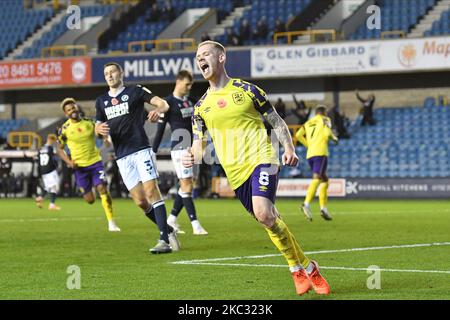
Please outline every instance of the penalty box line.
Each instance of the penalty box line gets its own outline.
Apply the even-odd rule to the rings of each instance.
[[[286,265],[270,264],[259,264],[237,263],[224,263],[220,261],[228,261],[248,259],[258,259],[270,257],[281,256],[281,254],[269,254],[267,255],[259,255],[235,257],[216,258],[196,260],[185,260],[170,262],[172,264],[197,265],[223,266],[246,267],[275,267],[286,268]],[[353,252],[362,251],[383,250],[421,247],[442,246],[449,246],[450,242],[434,242],[436,243],[420,244],[397,245],[387,246],[366,247],[360,248],[354,248],[330,250],[313,251],[305,252],[305,254],[325,254],[332,253]],[[381,268],[377,270],[388,272],[399,272],[422,273],[431,273],[450,274],[450,270],[426,270],[404,269]],[[358,271],[363,271],[372,270],[369,268],[341,267],[332,266],[320,266],[321,269],[341,270]]]
[[[371,268],[362,268],[348,267],[326,266],[320,266],[320,269],[340,270],[357,271],[362,271],[377,270],[385,272],[397,272],[420,273],[433,273],[446,274],[450,274],[450,270],[421,270],[401,269],[381,268],[377,269]],[[194,262],[189,263],[185,263],[183,264],[196,265],[224,266],[243,267],[270,267],[283,268],[287,268],[287,265],[265,264],[253,264],[231,263],[222,263]]]

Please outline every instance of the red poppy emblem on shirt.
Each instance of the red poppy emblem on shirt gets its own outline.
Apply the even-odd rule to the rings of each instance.
[[[116,105],[120,102],[115,98],[114,97],[111,101],[111,103],[114,105]]]
[[[219,108],[223,108],[226,107],[227,103],[226,100],[222,99],[221,99],[219,100],[218,100],[217,104]]]
[[[82,132],[83,131],[82,128],[78,128],[78,132]]]

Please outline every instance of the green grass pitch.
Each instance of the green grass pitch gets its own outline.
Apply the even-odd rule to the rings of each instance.
[[[109,233],[99,200],[91,206],[78,199],[58,199],[63,210],[59,212],[36,208],[32,199],[1,199],[0,204],[0,299],[94,299],[201,300],[258,299],[271,300],[327,299],[450,299],[450,201],[366,201],[330,200],[329,208],[334,218],[332,222],[322,221],[314,205],[314,222],[308,222],[298,209],[299,201],[278,199],[277,206],[288,225],[310,258],[317,260],[332,289],[332,294],[324,297],[311,292],[301,297],[296,295],[292,280],[284,260],[272,244],[263,228],[248,215],[237,200],[197,200],[196,207],[202,224],[209,232],[209,236],[194,236],[185,212],[181,213],[179,220],[186,234],[178,235],[182,245],[181,251],[164,255],[151,255],[147,250],[155,244],[158,237],[156,229],[130,200],[114,200],[114,206],[117,224],[123,229],[121,233]],[[72,265],[79,266],[81,274],[81,289],[69,290],[66,285],[68,277],[67,268]],[[382,269],[378,274],[368,273],[367,268],[374,265]],[[378,288],[368,289],[368,278],[370,284],[379,279]],[[167,207],[170,212],[172,202],[167,200]]]

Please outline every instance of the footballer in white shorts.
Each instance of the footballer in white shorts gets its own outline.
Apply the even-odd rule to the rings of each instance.
[[[145,149],[141,150],[124,157],[117,160],[117,164],[124,183],[128,190],[130,190],[136,186],[140,182],[144,183],[148,181],[157,179],[159,177],[157,171],[152,155],[152,152],[150,148]]]
[[[45,174],[42,175],[42,178],[44,185],[45,190],[50,193],[58,193],[59,191],[60,179],[56,169],[54,170],[49,173]]]

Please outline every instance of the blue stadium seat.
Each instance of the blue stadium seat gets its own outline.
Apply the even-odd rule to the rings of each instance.
[[[382,20],[382,31],[390,31],[397,30],[404,31],[405,33],[409,32],[422,16],[436,4],[436,0],[416,1],[412,0],[407,2],[399,0],[380,1]],[[347,35],[347,39],[356,39],[379,38],[381,37],[381,32],[371,32],[366,28],[365,23],[362,23],[360,27],[352,34]],[[442,32],[440,28],[435,27],[428,31],[425,35],[433,35]],[[443,28],[448,34],[449,30],[444,27]]]
[[[378,178],[387,177],[396,178],[419,177],[448,177],[450,173],[450,150],[448,146],[450,142],[450,135],[442,134],[442,128],[448,128],[450,123],[450,111],[448,107],[438,107],[434,98],[430,97],[424,100],[424,107],[413,107],[376,109],[374,113],[375,117],[379,121],[375,127],[362,127],[355,131],[351,139],[342,141],[339,146],[330,149],[330,176],[351,177],[363,177]],[[353,159],[350,166],[348,158]],[[428,132],[425,138],[422,132]],[[430,143],[430,137],[434,142]]]

